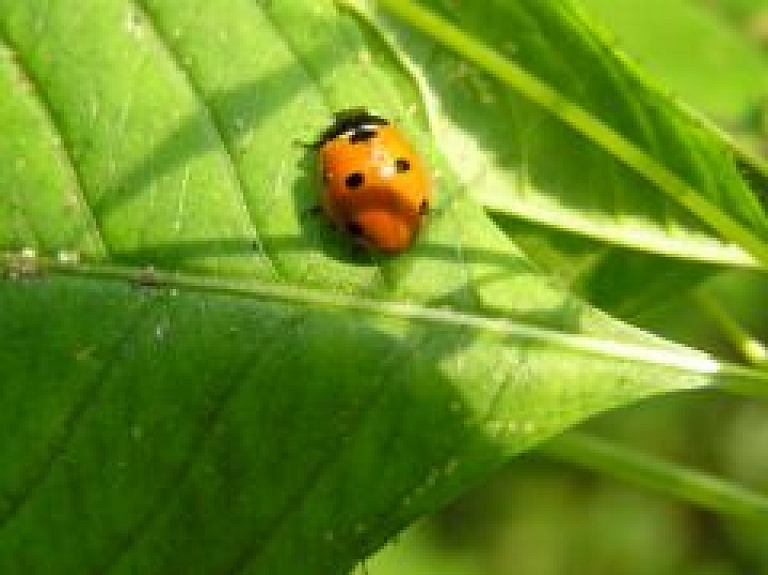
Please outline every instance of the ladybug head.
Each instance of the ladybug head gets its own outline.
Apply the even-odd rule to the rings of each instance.
[[[328,142],[346,133],[351,133],[390,124],[387,120],[379,116],[372,114],[366,109],[361,107],[340,110],[334,114],[334,122],[325,130],[314,144],[313,147],[318,149]]]

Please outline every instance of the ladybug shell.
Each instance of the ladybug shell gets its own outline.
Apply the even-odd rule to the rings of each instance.
[[[429,206],[430,182],[424,165],[397,129],[379,118],[367,115],[357,124],[348,125],[344,133],[329,132],[333,135],[321,141],[320,150],[324,182],[322,206],[329,218],[341,229],[347,232],[365,245],[386,252],[398,252],[407,248],[413,239]]]

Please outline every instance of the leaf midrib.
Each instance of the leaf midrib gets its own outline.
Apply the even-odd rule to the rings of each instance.
[[[388,317],[395,319],[466,328],[476,331],[514,337],[524,341],[536,341],[557,348],[576,351],[600,357],[636,361],[705,374],[717,374],[725,365],[707,354],[659,340],[659,346],[614,341],[576,333],[563,332],[550,328],[517,322],[504,317],[495,317],[415,303],[339,293],[287,284],[196,275],[187,273],[129,267],[106,263],[69,263],[42,256],[31,258],[25,254],[0,253],[0,271],[3,275],[20,276],[27,275],[33,280],[48,276],[73,277],[103,282],[114,282],[132,286],[144,286],[214,295],[219,295],[250,300],[268,301],[310,308],[330,309]]]

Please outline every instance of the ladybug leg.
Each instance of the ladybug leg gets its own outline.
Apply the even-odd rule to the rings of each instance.
[[[315,141],[313,142],[309,142],[298,139],[293,139],[292,142],[294,146],[303,148],[307,150],[315,151],[319,150],[322,144],[323,143]]]
[[[300,212],[302,217],[310,217],[314,218],[323,215],[323,207],[319,204],[314,204],[314,205],[304,208]]]

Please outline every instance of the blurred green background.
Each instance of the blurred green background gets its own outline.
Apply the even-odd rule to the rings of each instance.
[[[423,519],[356,570],[374,575],[438,573],[448,575],[672,574],[723,575],[768,573],[768,529],[725,517],[554,460],[534,452],[514,460],[498,474],[437,515]],[[580,0],[582,6],[622,48],[674,96],[711,119],[756,155],[768,156],[768,0]],[[742,399],[714,391],[662,397],[592,419],[580,429],[636,449],[768,494],[768,406],[753,399]],[[706,314],[694,294],[679,294],[631,320],[658,333],[734,361],[743,361],[714,320]],[[768,281],[756,273],[730,272],[707,281],[700,292],[728,306],[723,310],[761,341],[768,342]]]

